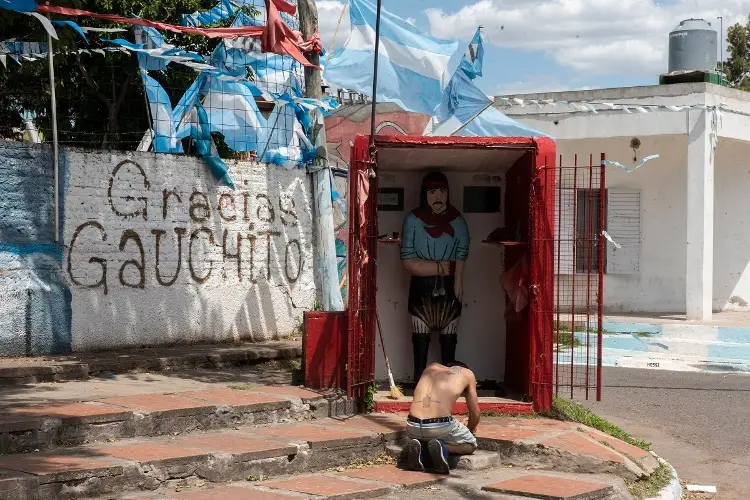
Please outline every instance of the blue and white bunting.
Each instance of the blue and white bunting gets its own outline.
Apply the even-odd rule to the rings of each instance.
[[[266,122],[257,105],[253,93],[252,85],[246,81],[224,81],[208,76],[203,101],[203,106],[208,116],[208,121],[211,131],[221,133],[228,147],[237,152],[258,151],[262,142],[266,128]]]
[[[458,43],[437,39],[420,32],[415,26],[383,9],[381,13],[380,42],[378,68],[378,90],[377,101],[396,103],[405,110],[432,115],[436,105],[441,101],[442,91],[448,83],[450,76],[447,71],[449,61],[458,48]],[[350,17],[352,28],[351,34],[344,47],[334,52],[328,59],[324,75],[326,80],[340,87],[368,95],[372,94],[373,69],[375,41],[376,6],[366,0],[350,0]]]
[[[153,151],[161,153],[183,153],[181,142],[177,139],[176,131],[173,119],[173,111],[169,97],[164,89],[158,82],[148,75],[145,71],[141,71],[141,75],[146,92],[152,123],[152,130],[154,134]]]
[[[180,23],[184,26],[199,27],[205,25],[210,25],[222,22],[227,20],[234,16],[236,12],[236,8],[232,1],[228,0],[222,0],[213,8],[204,12],[197,11],[192,14],[182,15]]]

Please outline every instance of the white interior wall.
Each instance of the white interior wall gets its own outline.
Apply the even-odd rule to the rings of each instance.
[[[505,299],[500,280],[503,269],[502,248],[481,243],[495,228],[504,224],[504,213],[489,214],[464,214],[470,231],[471,243],[464,282],[464,306],[459,331],[457,358],[470,366],[480,380],[504,381],[505,349],[506,333],[504,315]],[[413,353],[411,339],[411,322],[407,307],[410,276],[402,267],[399,245],[380,243],[378,251],[378,284],[377,305],[392,371],[396,380],[410,380],[413,376]],[[382,176],[390,181],[386,183],[381,182],[380,187],[404,187],[404,212],[379,212],[379,234],[390,234],[401,231],[404,217],[419,204],[419,193],[423,172],[383,172]],[[446,172],[450,185],[451,203],[461,211],[463,207],[463,187],[470,185],[490,185],[478,179],[477,175]],[[376,371],[379,380],[387,377],[380,341],[378,337]],[[429,362],[439,361],[440,354],[438,337],[433,335]],[[505,191],[501,199],[504,206]]]
[[[637,153],[639,159],[652,154],[659,154],[660,158],[647,163],[641,168],[630,173],[613,166],[606,167],[606,184],[608,188],[640,189],[642,209],[641,219],[642,241],[640,257],[641,273],[633,275],[604,274],[604,309],[608,312],[685,312],[686,243],[687,235],[686,223],[687,189],[687,136],[668,136],[640,137],[642,144]],[[608,159],[616,161],[632,168],[638,162],[633,162],[634,153],[630,146],[631,136],[605,139],[563,140],[557,142],[557,151],[566,166],[572,165],[574,155],[579,154],[579,165],[584,160],[588,166],[589,155],[593,153],[595,164],[602,153],[606,153]],[[581,276],[576,283],[577,290],[585,290],[586,276]],[[562,287],[569,290],[572,277],[562,276]],[[586,297],[582,293],[577,295],[576,302],[578,306],[585,305]],[[717,189],[717,200],[722,198]]]

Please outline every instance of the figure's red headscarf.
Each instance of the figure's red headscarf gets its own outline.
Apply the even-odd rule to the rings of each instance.
[[[455,237],[455,232],[450,223],[461,215],[459,211],[452,206],[450,202],[450,196],[448,180],[445,175],[439,172],[434,172],[425,176],[421,186],[420,207],[411,212],[426,225],[426,230],[432,238],[438,238],[445,234]],[[447,193],[446,204],[446,210],[439,214],[435,213],[427,201],[427,192],[434,189],[445,189]]]

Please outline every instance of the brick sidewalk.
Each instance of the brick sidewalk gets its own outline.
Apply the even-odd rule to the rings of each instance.
[[[341,398],[290,386],[252,386],[242,389],[203,383],[203,390],[113,396],[86,401],[55,401],[29,405],[6,406],[0,420],[0,445],[5,455],[0,458],[0,499],[38,498],[24,492],[37,491],[40,498],[114,498],[131,490],[131,498],[301,498],[366,498],[385,495],[404,487],[423,487],[446,478],[403,471],[390,464],[367,469],[321,472],[360,461],[375,460],[388,451],[396,455],[404,426],[404,415],[380,414],[345,416],[352,408]],[[503,481],[486,482],[486,491],[512,491],[518,496],[527,485],[548,483],[561,487],[555,480],[522,480],[526,467],[564,473],[608,474],[615,478],[636,479],[657,467],[653,458],[644,451],[590,429],[553,420],[489,418],[484,420],[477,431],[481,452],[456,464],[459,470],[516,466]],[[571,483],[566,488],[575,492],[589,486]],[[174,490],[178,486],[194,486],[190,492]],[[596,483],[597,491],[612,492]],[[116,393],[117,381],[110,386]]]
[[[549,419],[484,418],[477,433],[480,448],[474,456],[452,459],[454,470],[449,478],[400,470],[396,467],[403,442],[404,414],[353,415],[353,405],[338,393],[321,393],[290,385],[293,377],[290,367],[267,360],[261,364],[238,368],[122,374],[60,383],[51,382],[0,387],[0,500],[31,500],[91,498],[219,500],[236,498],[283,500],[306,498],[323,499],[400,498],[408,488],[410,500],[441,492],[472,490],[475,498],[501,498],[538,497],[544,492],[569,492],[548,498],[629,498],[623,482],[650,473],[658,466],[651,454],[593,430]],[[175,359],[209,360],[202,350],[188,358],[171,358],[161,366],[179,365]],[[254,351],[270,358],[283,354],[285,347],[273,352],[266,346]],[[247,351],[232,354],[234,361],[250,359]],[[134,366],[125,354],[122,366]],[[160,364],[152,358],[149,367]]]

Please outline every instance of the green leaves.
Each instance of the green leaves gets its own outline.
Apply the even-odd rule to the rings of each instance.
[[[729,56],[724,69],[728,80],[731,87],[743,90],[750,91],[750,15],[747,24],[743,26],[739,23],[729,27],[727,33],[727,37]]]

